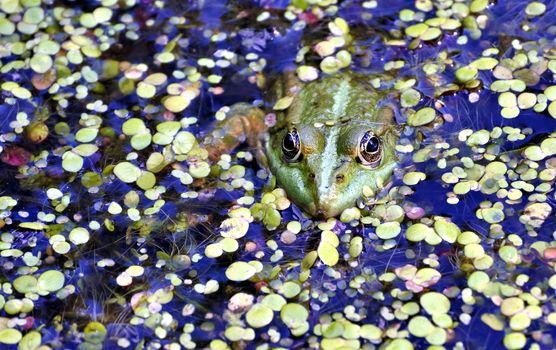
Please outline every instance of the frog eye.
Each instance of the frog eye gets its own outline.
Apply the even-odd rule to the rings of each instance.
[[[282,142],[282,149],[284,157],[287,162],[295,162],[301,160],[301,150],[299,136],[297,131],[294,127],[286,134]]]
[[[381,140],[371,131],[367,131],[361,139],[358,150],[358,161],[363,165],[373,167],[373,168],[379,165],[382,155],[382,147]]]

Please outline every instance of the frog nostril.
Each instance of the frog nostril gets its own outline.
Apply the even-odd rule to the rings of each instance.
[[[344,175],[340,174],[336,175],[336,182],[339,183],[343,182],[344,180]]]

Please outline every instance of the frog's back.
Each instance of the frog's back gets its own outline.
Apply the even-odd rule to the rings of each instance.
[[[378,116],[375,112],[377,104],[381,97],[380,93],[371,86],[369,78],[349,72],[326,77],[310,83],[303,87],[294,99],[285,117],[287,124],[293,125],[300,124],[312,124],[316,123],[329,124],[339,122],[346,122],[355,119],[373,121]]]

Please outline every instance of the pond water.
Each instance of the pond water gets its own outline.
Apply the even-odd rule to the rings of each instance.
[[[410,1],[262,0],[258,1],[178,0],[0,0],[0,282],[0,348],[5,349],[396,349],[554,349],[556,345],[556,221],[554,217],[556,165],[556,1],[422,0]],[[378,192],[364,189],[360,199],[336,218],[320,219],[305,215],[257,160],[257,150],[245,143],[227,150],[217,159],[208,159],[206,135],[224,129],[231,105],[241,102],[264,108],[268,124],[290,106],[290,98],[269,100],[272,83],[286,72],[293,72],[300,86],[349,71],[368,77],[368,88],[384,92],[395,113],[397,169]]]

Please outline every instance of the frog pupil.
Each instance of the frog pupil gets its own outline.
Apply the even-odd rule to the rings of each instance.
[[[371,153],[373,153],[377,151],[379,147],[379,141],[377,137],[375,136],[371,136],[373,137],[370,137],[366,144],[365,148],[366,152]]]
[[[288,133],[285,138],[283,144],[284,149],[293,151],[294,150],[296,145],[295,144],[294,135],[291,134],[293,133]]]

